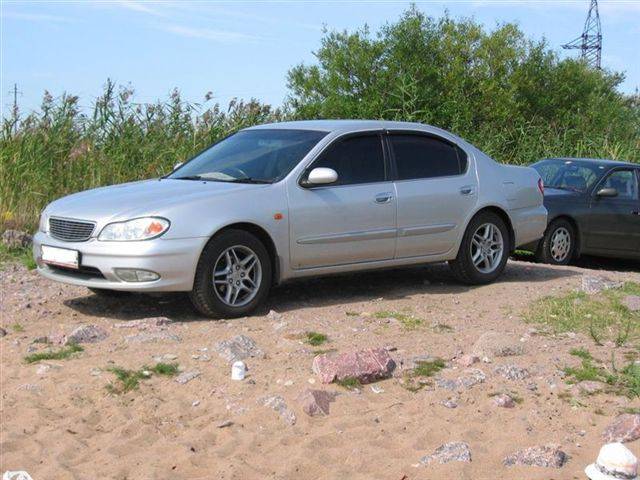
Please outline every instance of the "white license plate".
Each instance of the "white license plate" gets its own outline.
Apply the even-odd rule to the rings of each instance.
[[[42,260],[44,263],[76,269],[79,268],[79,252],[76,250],[67,249],[43,245],[41,247]]]

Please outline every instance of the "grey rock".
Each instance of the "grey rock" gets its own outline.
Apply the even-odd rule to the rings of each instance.
[[[512,364],[506,365],[501,365],[495,368],[494,372],[501,375],[505,378],[509,380],[522,380],[530,377],[530,372],[525,368],[520,367]]]
[[[5,337],[7,335],[7,331],[3,328],[0,328],[0,338],[3,337]]]
[[[582,280],[582,291],[588,294],[596,294],[609,289],[619,288],[624,284],[619,281],[615,281],[603,276],[583,275]]]
[[[216,424],[216,428],[225,428],[229,427],[233,425],[233,422],[230,420],[224,420],[226,421],[222,421]]]
[[[258,348],[254,340],[248,336],[242,335],[238,335],[230,339],[219,342],[214,346],[215,351],[224,359],[230,363],[248,358],[260,358],[264,357],[264,352]]]
[[[454,400],[453,399],[449,399],[445,401],[441,404],[447,408],[454,409],[458,407],[458,403]]]
[[[504,465],[509,466],[533,466],[551,468],[561,468],[566,462],[568,458],[567,454],[561,450],[559,445],[553,444],[545,444],[547,445],[536,446],[519,450],[508,456],[503,461]]]
[[[272,395],[270,396],[263,397],[257,401],[262,405],[272,409],[277,412],[282,420],[289,425],[294,426],[297,420],[295,413],[289,409],[285,401],[281,396],[277,395]]]
[[[202,374],[198,371],[188,371],[182,373],[176,378],[176,382],[180,384],[185,384],[198,377]]]
[[[631,311],[632,312],[636,312],[640,311],[640,296],[636,295],[628,295],[622,299],[622,304],[627,307],[627,309]]]
[[[334,401],[336,396],[335,393],[322,390],[306,389],[299,395],[298,400],[301,403],[302,409],[308,416],[325,416],[329,415],[330,409],[330,403]]]
[[[76,328],[71,334],[66,337],[66,344],[96,343],[106,339],[109,335],[107,331],[96,325],[84,325]]]
[[[605,429],[602,435],[604,441],[608,443],[617,442],[625,443],[634,441],[640,438],[640,414],[621,414],[615,418],[613,422]]]
[[[3,232],[1,239],[2,239],[2,244],[6,246],[11,249],[22,248],[26,248],[32,246],[32,236],[29,234],[23,231],[9,229]]]
[[[445,464],[453,461],[466,462],[471,462],[471,452],[468,444],[464,442],[449,442],[442,445],[435,450],[433,454],[425,456],[420,460],[420,464],[427,465],[433,463]]]
[[[482,370],[470,368],[463,371],[461,375],[453,379],[447,379],[440,377],[436,379],[436,384],[438,387],[450,390],[464,390],[469,389],[476,385],[484,382],[486,378],[485,374]]]
[[[181,342],[181,337],[177,335],[164,331],[158,331],[156,332],[147,332],[136,334],[129,335],[124,338],[127,343],[153,343],[161,341]]]
[[[500,332],[484,332],[479,338],[473,346],[473,354],[480,357],[500,357],[522,355],[524,352],[524,346],[517,336]]]
[[[601,382],[584,380],[578,383],[575,386],[579,393],[586,395],[591,395],[596,394],[603,391],[604,386]]]
[[[512,397],[506,394],[501,394],[494,397],[494,402],[496,406],[503,408],[511,408],[515,407],[515,402]]]

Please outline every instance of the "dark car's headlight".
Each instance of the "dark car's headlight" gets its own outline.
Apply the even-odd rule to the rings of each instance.
[[[166,232],[169,228],[170,224],[169,220],[159,217],[144,217],[127,221],[110,223],[103,228],[98,237],[98,240],[105,241],[126,241],[147,240],[158,237]]]

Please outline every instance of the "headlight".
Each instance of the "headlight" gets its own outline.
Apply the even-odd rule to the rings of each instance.
[[[48,215],[43,211],[40,216],[39,223],[39,231],[45,233],[49,232],[48,231]]]
[[[105,226],[99,235],[98,240],[105,241],[126,241],[147,240],[158,237],[167,231],[171,223],[166,219],[158,217],[145,217],[122,222],[111,223]]]

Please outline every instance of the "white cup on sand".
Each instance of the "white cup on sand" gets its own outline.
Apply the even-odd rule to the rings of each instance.
[[[245,378],[246,368],[245,363],[241,361],[237,361],[233,363],[231,371],[231,379],[234,380],[242,380]]]

